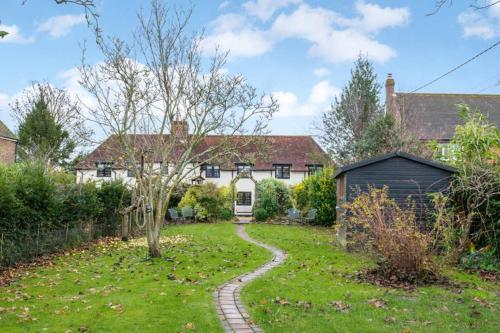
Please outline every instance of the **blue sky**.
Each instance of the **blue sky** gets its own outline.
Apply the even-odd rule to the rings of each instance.
[[[224,1],[193,1],[195,8],[192,29],[206,28],[205,50],[208,56],[214,43],[231,50],[231,58],[226,67],[230,73],[243,73],[257,89],[276,95],[281,105],[281,110],[269,125],[274,134],[311,134],[314,123],[320,121],[321,112],[329,107],[330,102],[348,80],[352,63],[359,52],[367,53],[374,63],[381,84],[389,72],[394,74],[397,90],[410,91],[445,72],[492,44],[500,38],[500,5],[481,11],[475,11],[467,7],[468,1],[456,1],[433,16],[426,16],[433,8],[434,1],[382,1],[378,0],[350,1],[262,0]],[[80,7],[68,5],[57,5],[51,0],[30,0],[22,6],[22,0],[2,0],[0,29],[11,32],[0,44],[0,119],[15,129],[8,105],[31,81],[46,80],[75,94],[86,94],[78,85],[78,71],[81,55],[80,46],[86,39],[90,63],[101,59],[93,44],[93,37],[85,23]],[[473,62],[422,91],[430,92],[500,93],[500,46]],[[137,23],[136,14],[141,7],[147,8],[150,1],[96,0],[100,23],[105,33],[127,38]]]

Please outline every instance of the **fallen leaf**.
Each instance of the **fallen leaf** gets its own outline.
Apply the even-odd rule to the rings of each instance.
[[[331,304],[334,308],[336,311],[340,312],[345,313],[349,312],[350,306],[350,305],[344,302],[340,301],[332,301]]]
[[[473,300],[478,303],[488,308],[491,308],[492,304],[485,300],[478,297],[474,297]]]
[[[290,303],[285,299],[281,299],[280,297],[276,297],[275,299],[275,303],[282,305],[289,305]]]
[[[313,305],[309,302],[305,301],[299,301],[297,302],[297,306],[298,306],[306,308],[309,308]]]
[[[396,318],[394,317],[389,317],[391,316],[387,317],[384,319],[385,324],[386,323],[392,323],[396,322]]]
[[[384,300],[380,299],[370,299],[369,301],[368,299],[368,304],[373,307],[378,308],[384,308],[386,306],[386,302]]]

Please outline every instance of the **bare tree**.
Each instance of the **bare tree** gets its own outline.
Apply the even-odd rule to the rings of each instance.
[[[189,26],[192,10],[173,10],[156,1],[152,1],[150,14],[139,13],[140,27],[134,34],[135,44],[129,45],[117,38],[103,40],[98,45],[104,57],[104,62],[91,66],[84,61],[81,68],[82,84],[96,100],[96,106],[91,109],[93,120],[117,141],[124,163],[128,163],[136,176],[136,190],[141,201],[137,204],[144,219],[150,256],[155,257],[160,255],[160,230],[172,194],[178,185],[203,164],[230,158],[246,158],[242,154],[246,146],[255,144],[256,136],[265,132],[269,119],[278,107],[274,98],[261,95],[240,75],[230,75],[224,69],[227,53],[218,53],[210,59],[203,58],[200,46],[203,34],[190,32]],[[156,162],[168,166],[168,173],[162,174],[155,167]],[[219,134],[218,140],[207,144],[205,139],[212,134]]]
[[[82,117],[81,106],[78,100],[72,98],[66,90],[55,87],[47,82],[34,82],[31,86],[24,90],[20,97],[10,104],[12,115],[19,125],[23,122],[31,111],[37,102],[43,99],[47,105],[49,111],[56,123],[62,126],[62,128],[70,134],[70,140],[81,146],[87,144],[94,132],[86,126],[84,117]]]
[[[98,23],[99,15],[96,10],[95,0],[53,0],[56,4],[61,5],[73,4],[82,7],[84,10],[88,26],[92,28],[95,32],[98,40],[100,37],[100,31]],[[7,31],[0,31],[0,38],[4,39],[3,38],[9,34]],[[30,0],[22,0],[21,4],[24,5]]]
[[[469,7],[474,9],[475,10],[481,10],[489,8],[496,5],[500,4],[500,0],[470,0],[468,5]],[[446,5],[450,6],[449,7],[453,6],[453,0],[435,0],[434,10],[426,15],[428,16],[433,15],[437,13]]]

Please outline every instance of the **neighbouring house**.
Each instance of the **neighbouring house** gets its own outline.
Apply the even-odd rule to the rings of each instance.
[[[338,168],[334,174],[337,186],[337,222],[341,225],[347,214],[343,204],[351,201],[361,192],[367,192],[370,185],[376,188],[388,187],[389,196],[394,199],[400,207],[404,207],[407,203],[408,196],[414,201],[417,220],[423,227],[432,205],[429,193],[442,192],[448,188],[455,169],[449,166],[402,152],[394,152]]]
[[[442,150],[443,156],[446,156],[450,148],[449,142],[453,136],[456,126],[463,123],[458,111],[456,105],[462,103],[467,104],[472,110],[477,109],[489,117],[490,121],[500,127],[500,94],[467,94],[445,93],[413,93],[395,92],[395,81],[392,76],[392,74],[388,74],[385,85],[386,89],[386,111],[394,116],[397,122],[407,131],[423,141],[429,141],[436,140],[440,145]]]
[[[17,139],[16,137],[2,121],[0,121],[0,164],[9,165],[15,163],[16,159]]]
[[[327,155],[311,136],[260,136],[258,142],[242,146],[239,156],[251,156],[251,162],[228,157],[216,163],[202,165],[197,161],[193,161],[189,167],[193,169],[185,180],[191,184],[200,184],[206,182],[212,182],[219,186],[228,186],[234,184],[236,190],[235,215],[251,215],[255,197],[255,182],[267,178],[275,178],[289,185],[296,185],[309,175],[321,170],[328,161]],[[88,157],[76,166],[77,182],[121,180],[133,186],[136,180],[135,176],[128,168],[128,164],[120,147],[117,137],[111,136],[94,150]],[[214,135],[205,137],[196,149],[195,154],[205,151],[207,147],[216,146],[223,140],[230,140],[235,147],[239,147],[240,140],[244,140],[245,136],[229,136]],[[158,135],[131,135],[130,139],[134,141],[138,151],[146,151],[148,146],[155,146],[152,141],[160,139]],[[154,165],[152,169],[168,173],[175,161],[175,156],[168,165],[162,165],[160,161],[148,161]],[[188,131],[187,124],[183,124],[180,128],[173,127],[171,135],[175,135],[176,130]],[[169,135],[164,135],[163,140],[169,140]],[[137,155],[137,161],[142,158]]]

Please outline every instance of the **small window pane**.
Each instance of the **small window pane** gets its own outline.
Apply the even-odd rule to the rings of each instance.
[[[308,175],[313,175],[317,173],[322,171],[323,167],[322,165],[309,165],[308,168]]]
[[[217,165],[206,165],[205,168],[205,174],[207,178],[220,178],[220,167]]]
[[[242,174],[242,176],[240,177],[246,178],[250,177],[252,174],[252,166],[250,165],[239,164],[238,166],[237,164],[237,175]]]
[[[290,165],[275,165],[275,177],[279,179],[289,179],[290,177],[290,169],[291,169]]]
[[[136,177],[134,173],[134,171],[133,167],[129,167],[127,170],[127,176],[130,177]],[[141,167],[140,165],[137,165],[136,169],[139,174],[140,177]]]
[[[168,175],[168,169],[169,171],[168,164],[163,164],[162,162],[161,167],[161,175]]]
[[[238,192],[237,195],[237,205],[242,206],[251,206],[252,202],[252,193],[250,192]]]
[[[99,177],[111,177],[112,167],[112,163],[108,162],[97,162],[96,165],[96,169],[97,171],[96,176]]]

